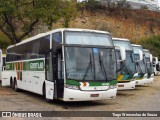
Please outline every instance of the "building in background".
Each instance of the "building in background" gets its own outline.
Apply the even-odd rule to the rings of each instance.
[[[156,11],[160,11],[160,0],[126,0],[131,6],[133,9],[144,9],[144,8],[149,10]],[[99,1],[103,3],[101,4],[108,4],[108,1],[112,2],[116,2],[121,1],[123,0],[96,0],[94,1]],[[77,2],[88,2],[88,0],[77,0]]]
[[[140,9],[144,6],[146,6],[149,10],[158,11],[160,10],[160,0],[125,0],[129,2],[133,9]]]

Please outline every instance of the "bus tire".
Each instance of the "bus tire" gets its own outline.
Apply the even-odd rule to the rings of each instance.
[[[10,81],[10,88],[12,88],[13,83],[12,78],[11,76]]]
[[[14,88],[15,92],[19,92],[19,91],[16,80],[15,78],[14,83]]]
[[[13,90],[14,88],[14,82],[11,76],[10,82],[10,86]]]
[[[46,98],[46,91],[45,84],[44,82],[43,89],[43,95],[45,99],[46,102],[49,103],[53,102],[53,100]]]

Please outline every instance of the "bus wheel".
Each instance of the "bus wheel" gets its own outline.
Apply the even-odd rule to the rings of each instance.
[[[10,88],[12,88],[13,82],[11,77],[10,80]]]
[[[14,88],[14,82],[12,78],[10,80],[10,86],[13,90]]]
[[[19,91],[16,80],[14,80],[14,88],[15,92],[18,92]]]

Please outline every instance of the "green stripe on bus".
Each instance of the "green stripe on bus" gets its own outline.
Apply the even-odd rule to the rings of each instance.
[[[6,63],[6,65],[5,69],[8,70],[14,70],[14,63]]]
[[[22,66],[22,70],[35,71],[44,71],[45,67],[44,69],[44,60],[36,60],[34,61],[17,62],[11,63],[6,63],[6,70],[15,70],[16,69],[15,66],[16,68],[15,63],[18,64],[18,71],[19,69],[20,71]],[[21,67],[21,63],[23,63],[22,65]]]
[[[32,61],[24,62],[23,65],[23,70],[36,71],[44,71],[44,60],[35,60],[37,61]]]
[[[113,85],[117,84],[117,80],[111,80],[113,81],[103,82],[90,82],[84,81],[90,84],[88,85],[90,86],[106,86]],[[79,82],[75,80],[66,80],[66,84],[75,85],[80,86],[81,85],[80,82]]]

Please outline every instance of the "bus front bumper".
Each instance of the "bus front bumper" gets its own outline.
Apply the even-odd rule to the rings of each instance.
[[[90,101],[99,100],[112,99],[116,98],[117,90],[117,88],[111,89],[109,89],[105,91],[86,91],[76,90],[65,88],[64,89],[64,94],[63,101]]]
[[[146,85],[147,81],[147,79],[143,79],[139,80],[136,80],[136,85]]]
[[[153,83],[154,77],[153,77],[146,79],[146,84],[150,84]]]
[[[118,83],[118,88],[116,89],[121,90],[126,90],[135,89],[136,81],[129,81],[131,82],[122,83]]]
[[[159,76],[160,75],[160,71],[156,71],[155,74],[155,75]]]

